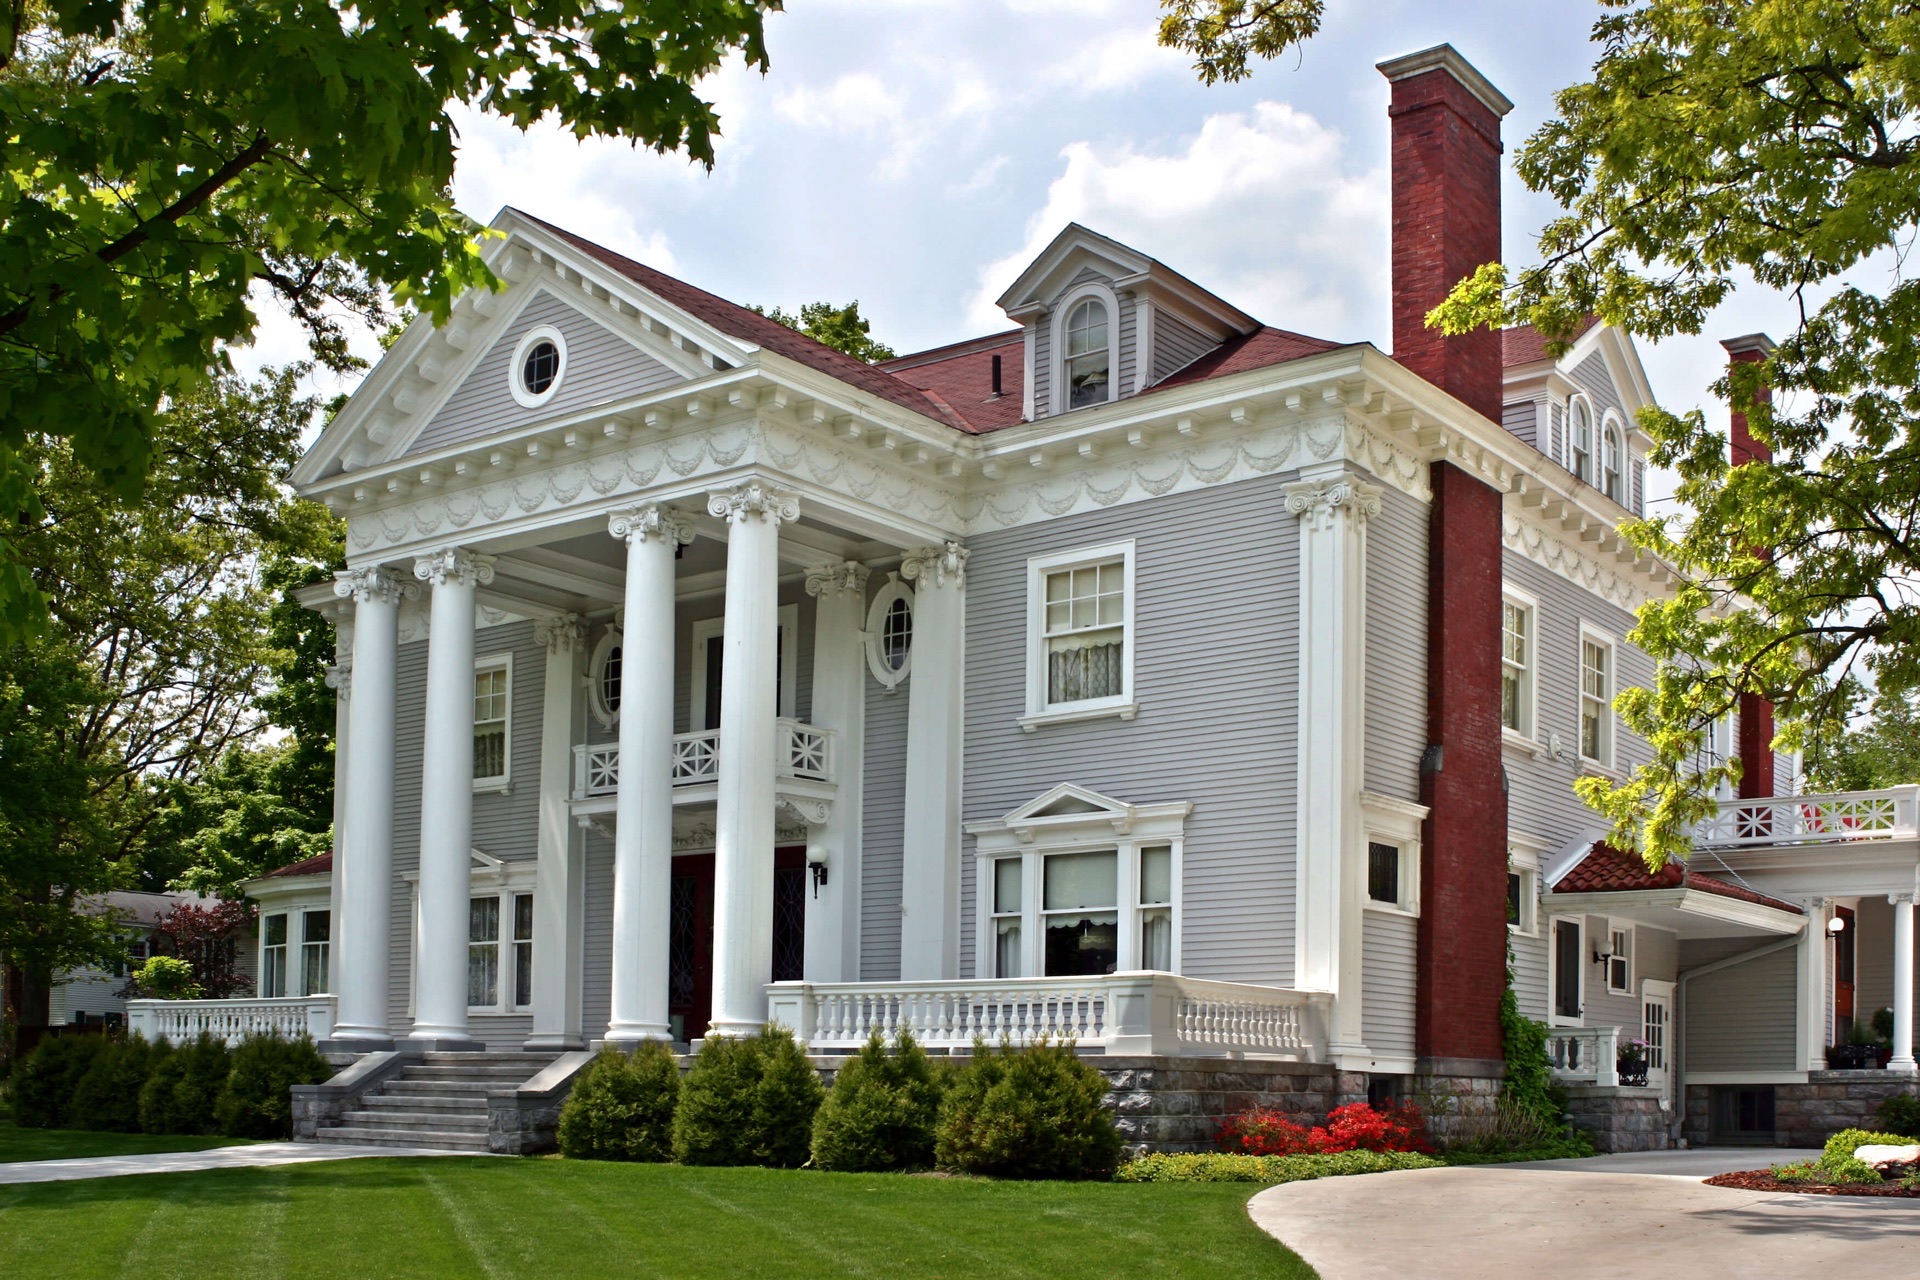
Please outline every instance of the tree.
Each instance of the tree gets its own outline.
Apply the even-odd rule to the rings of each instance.
[[[1920,8],[1894,0],[1603,0],[1612,9],[1594,29],[1602,51],[1592,80],[1558,94],[1557,113],[1518,152],[1519,176],[1569,210],[1540,234],[1541,263],[1517,272],[1486,265],[1429,318],[1449,331],[1526,321],[1562,339],[1589,313],[1651,340],[1699,330],[1744,276],[1795,299],[1801,322],[1765,363],[1739,366],[1713,388],[1771,449],[1774,459],[1730,467],[1727,443],[1700,414],[1642,410],[1655,464],[1676,469],[1685,516],[1635,523],[1626,533],[1681,571],[1679,589],[1643,609],[1631,638],[1658,662],[1652,689],[1623,691],[1616,703],[1626,723],[1649,740],[1655,758],[1622,784],[1583,778],[1582,796],[1613,821],[1615,842],[1639,846],[1652,865],[1684,850],[1690,825],[1712,808],[1712,788],[1740,766],[1702,764],[1702,732],[1748,691],[1772,700],[1782,715],[1781,747],[1799,746],[1810,727],[1844,721],[1857,673],[1866,672],[1881,699],[1908,699],[1920,684],[1920,599],[1907,587],[1920,567],[1920,287],[1896,268],[1920,221]]]
[[[1195,55],[1195,71],[1205,84],[1242,81],[1250,75],[1249,58],[1272,58],[1317,33],[1324,9],[1324,0],[1160,0],[1163,13],[1158,33],[1159,44]]]
[[[1808,789],[1817,792],[1869,790],[1920,782],[1920,702],[1912,697],[1875,699],[1864,722],[1834,722],[1808,737],[1805,760]]]
[[[695,86],[736,51],[764,71],[763,15],[780,0],[627,0],[626,4],[356,0],[85,3],[81,0],[10,0],[0,17],[0,361],[0,526],[42,524],[37,450],[69,438],[74,462],[130,500],[153,464],[166,405],[200,391],[225,366],[225,346],[248,339],[256,324],[255,290],[273,294],[309,332],[316,358],[340,368],[350,362],[338,313],[353,313],[380,329],[391,296],[441,320],[462,289],[496,283],[481,262],[474,226],[452,204],[456,106],[484,108],[523,128],[551,117],[580,137],[614,136],[711,165],[719,118]],[[0,645],[12,644],[45,617],[29,554],[10,537],[0,544]]]
[[[776,306],[770,312],[754,304],[749,309],[866,363],[873,363],[893,358],[896,351],[870,337],[870,322],[859,315],[859,304],[856,300],[840,308],[822,301],[803,304],[797,317]]]
[[[190,966],[192,984],[205,998],[221,999],[250,993],[254,982],[239,971],[238,941],[255,917],[254,909],[242,901],[221,901],[205,907],[189,902],[176,903],[148,935],[154,955],[175,958]]]

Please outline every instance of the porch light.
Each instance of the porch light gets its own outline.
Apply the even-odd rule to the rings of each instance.
[[[828,882],[828,852],[823,846],[812,845],[808,847],[806,857],[812,880],[814,896],[817,899],[820,888]]]
[[[1846,928],[1846,921],[1844,917],[1835,915],[1827,921],[1826,930],[1829,934],[1838,935],[1844,932]]]

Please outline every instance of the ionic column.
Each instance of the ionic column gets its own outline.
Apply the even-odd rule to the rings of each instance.
[[[806,576],[806,590],[816,599],[811,723],[834,733],[836,797],[829,818],[814,834],[814,845],[826,864],[827,883],[810,887],[805,920],[804,978],[814,982],[853,981],[859,975],[857,914],[859,898],[865,696],[864,618],[868,569],[855,561],[816,568]]]
[[[355,602],[352,635],[353,689],[347,708],[352,749],[337,764],[336,787],[341,796],[334,875],[338,914],[333,919],[332,984],[338,1003],[330,1046],[351,1052],[391,1048],[392,1036],[388,1026],[388,992],[391,920],[396,686],[399,601],[417,589],[378,565],[340,571],[336,576],[335,595]]]
[[[1329,1047],[1336,1054],[1365,1054],[1361,1017],[1364,902],[1366,898],[1366,841],[1362,816],[1365,634],[1365,523],[1381,509],[1380,489],[1338,469],[1285,486],[1287,510],[1300,518],[1300,582],[1296,929],[1293,985],[1299,989],[1335,992]]]
[[[582,650],[586,629],[581,617],[568,613],[539,620],[534,638],[546,648],[541,729],[537,863],[534,903],[532,1002],[530,1035],[524,1046],[529,1050],[557,1051],[582,1048],[581,1001],[581,933],[584,910],[582,847],[569,808],[572,778],[572,748],[576,739]]]
[[[1911,1073],[1917,1069],[1913,1052],[1914,1034],[1914,996],[1915,974],[1914,925],[1915,894],[1907,893],[1888,896],[1893,907],[1895,943],[1893,1011],[1894,1015],[1893,1054],[1888,1065],[1889,1070]]]
[[[336,599],[322,612],[333,619],[336,633],[335,662],[326,669],[325,684],[336,692],[335,739],[335,785],[332,816],[332,848],[335,870],[330,879],[329,918],[333,932],[333,957],[330,962],[328,991],[337,990],[337,964],[338,932],[342,918],[339,871],[341,863],[341,845],[347,814],[346,769],[350,754],[351,724],[352,652],[354,640],[353,609]]]
[[[747,1035],[758,1031],[766,1016],[766,985],[771,981],[777,691],[778,526],[799,518],[796,498],[762,481],[752,480],[709,495],[709,513],[728,522],[720,733],[717,764],[716,853],[711,1035]]]
[[[432,587],[422,769],[417,961],[414,1024],[409,1040],[438,1049],[480,1048],[467,1027],[468,989],[467,962],[471,885],[474,674],[476,587],[493,577],[492,560],[460,548],[449,548],[418,559],[414,574]]]
[[[915,584],[912,672],[909,683],[902,882],[901,979],[910,981],[958,978],[959,932],[960,791],[964,677],[965,568],[969,552],[956,541],[909,551],[902,560],[902,576]]]
[[[627,543],[616,810],[610,1021],[606,1041],[629,1044],[645,1039],[670,1039],[669,981],[672,856],[672,776],[674,669],[675,559],[677,548],[693,539],[691,519],[656,503],[612,514],[608,532]]]
[[[1797,1032],[1800,1043],[1797,1066],[1799,1070],[1825,1070],[1825,1048],[1829,1043],[1828,1020],[1833,1007],[1827,980],[1833,943],[1827,927],[1831,915],[1830,900],[1813,896],[1807,903],[1808,926],[1802,934],[1798,970],[1800,989],[1797,1005]]]

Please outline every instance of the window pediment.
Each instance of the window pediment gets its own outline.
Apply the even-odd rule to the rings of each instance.
[[[1048,841],[1069,842],[1080,838],[1103,839],[1126,836],[1142,839],[1175,838],[1183,832],[1185,818],[1192,812],[1192,804],[1184,801],[1146,805],[1131,804],[1071,783],[1060,784],[995,821],[969,824],[966,830],[977,837],[982,849],[997,847],[1011,848],[1034,843],[1044,835]]]

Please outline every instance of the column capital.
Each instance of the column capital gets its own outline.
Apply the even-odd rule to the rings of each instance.
[[[796,521],[799,517],[799,504],[796,495],[754,478],[726,488],[711,491],[708,495],[708,513],[712,516],[726,519],[730,524],[739,524],[755,518],[768,520],[776,525]]]
[[[459,547],[447,547],[420,557],[415,562],[414,571],[415,577],[436,587],[450,583],[461,586],[485,585],[494,579],[494,558]]]
[[[335,690],[341,699],[351,698],[352,665],[349,660],[327,666],[324,681],[326,686]]]
[[[1891,893],[1886,897],[1890,905],[1913,904],[1916,900],[1916,894],[1912,891],[1902,893]]]
[[[396,603],[403,598],[413,598],[419,588],[383,566],[373,565],[335,571],[334,591],[337,598],[351,599],[356,603]]]
[[[578,651],[583,645],[587,630],[585,621],[578,615],[569,612],[542,618],[535,623],[534,634],[536,642],[542,644],[550,655],[555,656]]]
[[[1363,522],[1381,510],[1381,487],[1344,473],[1323,479],[1310,479],[1293,482],[1284,486],[1286,509],[1295,516],[1306,517],[1322,527],[1330,527],[1335,516],[1344,510]]]
[[[903,555],[901,575],[923,589],[928,586],[944,587],[950,584],[957,588],[964,586],[966,564],[971,552],[956,540],[947,540],[942,545],[910,549]]]
[[[644,542],[654,537],[670,546],[686,545],[693,540],[694,530],[692,517],[659,503],[649,503],[612,512],[609,517],[609,533],[612,537],[629,542]]]
[[[805,587],[808,595],[820,597],[844,594],[863,595],[870,573],[866,566],[856,561],[847,561],[819,566],[808,571],[805,580]]]

